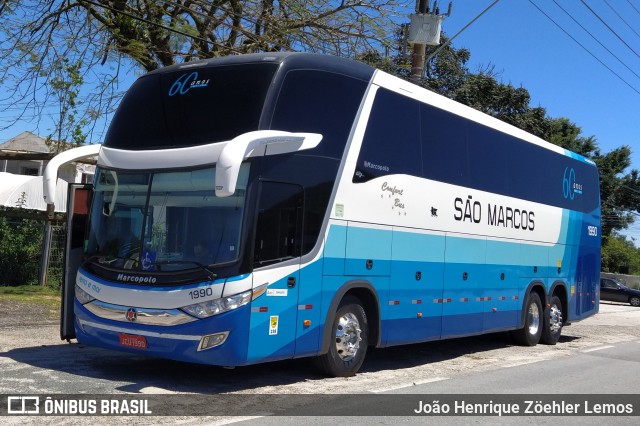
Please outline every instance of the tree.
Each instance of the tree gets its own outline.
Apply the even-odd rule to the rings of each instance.
[[[632,241],[627,240],[624,236],[616,235],[612,235],[605,238],[602,254],[602,270],[606,272],[629,274],[636,274],[640,273],[640,249],[636,248]]]
[[[78,98],[80,88],[83,83],[83,78],[80,73],[81,63],[70,64],[67,58],[63,58],[60,64],[51,70],[52,76],[50,80],[51,89],[58,101],[59,113],[56,125],[55,133],[49,136],[49,142],[52,143],[53,135],[57,136],[55,153],[58,153],[67,148],[70,142],[75,146],[80,146],[85,142],[86,136],[83,132],[83,128],[87,122],[86,118],[78,119],[76,118],[81,102]]]
[[[49,72],[64,62],[78,65],[78,75],[91,83],[82,102],[83,107],[76,117],[77,122],[95,123],[98,117],[111,112],[120,95],[117,83],[120,73],[133,70],[150,71],[164,66],[200,59],[239,53],[286,51],[306,51],[353,57],[359,52],[384,47],[394,27],[393,12],[397,5],[395,0],[342,0],[338,1],[268,0],[177,0],[169,1],[135,0],[4,0],[0,6],[0,83],[5,89],[6,96],[0,96],[0,112],[13,114],[12,118],[0,126],[5,128],[18,121],[42,115],[59,92],[53,88],[56,76]]]
[[[543,107],[532,108],[529,104],[531,99],[528,90],[522,87],[515,87],[511,85],[498,82],[494,73],[482,71],[475,74],[469,73],[453,95],[453,99],[515,126],[544,139],[549,139],[550,133],[550,119],[546,116],[546,111]]]

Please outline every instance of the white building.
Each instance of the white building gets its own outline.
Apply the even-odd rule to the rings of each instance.
[[[42,176],[45,168],[49,161],[55,154],[56,145],[48,145],[46,139],[29,132],[24,132],[0,145],[0,204],[9,207],[16,207],[16,202],[15,198],[20,196],[23,192],[27,195],[28,203],[25,207],[31,209],[46,210],[42,195]],[[96,167],[92,164],[80,163],[71,163],[60,168],[58,176],[58,185],[62,198],[66,192],[66,183],[88,183],[92,182]],[[56,211],[64,211],[66,206],[66,197],[62,203],[60,199],[56,203]],[[24,178],[31,175],[32,179]]]

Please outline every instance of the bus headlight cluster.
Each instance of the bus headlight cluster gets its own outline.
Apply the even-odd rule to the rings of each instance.
[[[249,303],[252,299],[253,290],[249,290],[249,291],[232,296],[217,299],[183,307],[182,310],[189,314],[199,318],[204,318],[220,314],[232,310],[236,309]]]
[[[85,304],[93,301],[95,298],[85,291],[79,286],[76,283],[75,288],[75,295],[79,302],[84,305]]]

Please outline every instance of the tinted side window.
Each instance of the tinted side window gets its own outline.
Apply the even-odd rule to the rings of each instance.
[[[423,103],[421,107],[421,128],[424,177],[429,179],[507,196],[590,213],[599,207],[599,194],[598,175],[595,167],[570,157],[550,150],[441,109]]]
[[[323,134],[323,138],[318,147],[298,153],[257,158],[253,160],[260,177],[266,180],[295,183],[304,187],[305,195],[303,242],[302,253],[306,254],[314,247],[318,239],[325,214],[340,162],[354,121],[368,83],[344,75],[322,71],[306,70],[294,70],[287,73],[283,80],[282,87],[275,102],[274,111],[269,128],[293,132],[311,132]]]
[[[303,221],[304,225],[303,236],[303,254],[308,253],[315,245],[319,237],[323,221],[339,164],[337,160],[326,157],[301,155],[288,155],[268,156],[254,159],[253,164],[261,170],[260,176],[265,180],[295,183],[304,187],[305,195],[305,204]]]
[[[467,162],[469,173],[469,185],[476,185],[476,187],[490,189],[491,192],[504,194],[507,193],[510,181],[507,171],[507,148],[509,141],[506,135],[488,127],[475,122],[468,122]]]
[[[404,174],[416,176],[422,176],[420,133],[420,125],[419,102],[385,89],[380,88],[377,92],[368,122],[353,179],[353,183],[361,183],[381,176],[393,174]]]
[[[268,182],[263,182],[259,201],[254,250],[254,266],[260,266],[301,256],[301,249],[303,194],[302,188],[297,185]]]
[[[304,70],[296,70],[287,73],[277,100],[270,128],[276,130],[281,130],[293,132],[308,132],[319,133],[323,135],[323,139],[317,148],[303,153],[307,155],[318,155],[341,159],[352,125],[366,89],[367,83],[347,76],[322,71]]]
[[[430,179],[443,182],[459,184],[469,182],[469,175],[467,157],[467,140],[468,136],[467,121],[444,110],[423,104],[421,108],[422,132],[422,154],[424,177]]]

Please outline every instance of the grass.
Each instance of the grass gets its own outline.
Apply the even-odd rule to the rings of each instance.
[[[60,308],[60,290],[49,287],[50,286],[22,285],[24,286],[4,287],[0,286],[0,299],[5,300],[42,305],[52,308]]]

